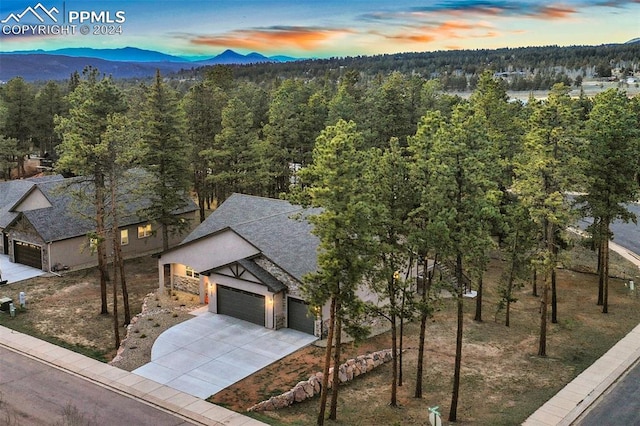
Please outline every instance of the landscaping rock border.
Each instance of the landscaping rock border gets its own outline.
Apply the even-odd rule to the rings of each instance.
[[[288,391],[282,394],[256,404],[247,410],[255,412],[266,411],[271,411],[287,407],[295,403],[300,402],[313,397],[321,392],[323,373],[319,372],[311,376],[308,380],[300,382]],[[356,357],[339,366],[338,377],[341,384],[352,380],[356,377],[366,373],[383,364],[393,359],[391,349],[387,349]],[[330,389],[333,384],[333,367],[329,369],[328,388]]]

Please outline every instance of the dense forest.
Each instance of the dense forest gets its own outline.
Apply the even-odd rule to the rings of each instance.
[[[239,79],[257,82],[267,82],[276,79],[299,78],[313,79],[322,78],[337,79],[347,69],[356,71],[365,79],[371,79],[394,72],[430,79],[438,78],[445,90],[473,90],[480,75],[486,69],[505,75],[510,90],[549,90],[556,82],[579,85],[583,78],[612,78],[612,70],[617,70],[620,77],[640,70],[640,42],[633,43],[609,45],[561,47],[557,46],[467,50],[404,53],[369,56],[343,57],[297,61],[278,64],[253,64],[234,67],[234,75]],[[207,73],[207,66],[177,73],[178,78],[200,78]]]
[[[30,153],[54,158],[54,171],[70,175],[91,175],[104,192],[129,167],[145,168],[154,178],[147,190],[154,195],[153,216],[168,233],[184,224],[170,222],[171,211],[180,208],[178,194],[190,190],[200,207],[201,222],[206,211],[235,192],[288,199],[323,209],[312,221],[322,249],[318,272],[304,282],[308,298],[316,307],[331,302],[330,335],[340,336],[343,330],[359,336],[358,316],[369,309],[355,295],[355,287],[365,280],[388,302],[383,315],[395,327],[400,318],[418,316],[423,326],[433,307],[425,291],[409,313],[397,303],[411,294],[396,272],[415,259],[439,258],[456,276],[451,292],[457,299],[459,319],[450,421],[455,422],[462,352],[462,299],[468,282],[477,290],[476,319],[482,320],[482,277],[487,267],[489,250],[501,249],[509,263],[501,292],[507,312],[515,290],[535,274],[542,278],[539,356],[546,356],[547,305],[556,321],[555,270],[566,243],[563,234],[578,214],[565,195],[572,190],[586,194],[578,198],[582,213],[595,219],[591,229],[595,249],[607,253],[611,221],[631,218],[623,204],[638,199],[640,160],[640,97],[629,97],[623,88],[611,88],[594,96],[570,97],[570,81],[554,81],[545,100],[514,101],[506,94],[511,83],[501,72],[524,72],[559,67],[557,77],[570,69],[589,75],[614,71],[626,74],[637,69],[640,44],[618,46],[508,49],[498,51],[450,52],[312,61],[280,65],[220,66],[193,71],[194,80],[158,75],[150,82],[115,81],[92,68],[72,75],[66,83],[29,84],[17,77],[0,88],[0,169],[4,178],[25,176],[24,161]],[[597,268],[601,276],[599,303],[607,313],[608,257],[603,255]],[[448,83],[458,72],[471,94],[467,99],[450,92]],[[333,360],[340,360],[338,344]]]

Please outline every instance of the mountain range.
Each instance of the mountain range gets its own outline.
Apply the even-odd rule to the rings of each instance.
[[[40,50],[7,52],[0,52],[0,80],[7,81],[15,77],[19,76],[28,81],[49,80],[61,80],[66,79],[75,71],[81,72],[86,66],[92,66],[100,70],[100,72],[118,78],[139,78],[150,77],[158,70],[164,74],[203,66],[221,64],[246,64],[272,62],[285,62],[294,61],[299,59],[283,56],[267,57],[258,53],[243,55],[228,49],[214,57],[203,59],[191,60],[187,58],[165,54],[160,52],[129,47],[117,49],[69,48],[47,51]]]

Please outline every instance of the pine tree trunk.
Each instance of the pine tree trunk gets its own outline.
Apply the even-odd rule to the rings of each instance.
[[[423,373],[424,355],[426,331],[426,325],[428,314],[426,307],[426,305],[428,298],[428,289],[430,288],[433,275],[433,271],[428,271],[428,260],[425,255],[423,266],[423,284],[421,301],[422,305],[422,309],[420,326],[419,343],[416,376],[416,384],[414,396],[416,398],[422,398],[422,389]],[[437,261],[437,253],[434,257],[434,268]]]
[[[556,267],[558,256],[558,250],[556,242],[556,229],[557,229],[555,225],[550,225],[549,239],[548,240],[549,244],[548,248],[552,254],[551,277],[551,322],[555,324],[558,322],[557,317],[557,296],[556,273]]]
[[[597,269],[598,275],[598,293],[597,306],[602,306],[604,303],[604,288],[603,259],[604,247],[605,242],[603,238],[598,245],[598,265]]]
[[[120,345],[119,320],[118,317],[118,311],[117,307],[118,303],[117,296],[117,274],[118,276],[117,270],[118,270],[117,266],[117,262],[114,261],[114,275],[112,283],[113,299],[113,318],[114,336],[115,344],[114,346],[116,350],[119,349]]]
[[[481,274],[478,279],[478,288],[476,300],[476,307],[474,320],[478,322],[482,322],[482,305],[483,283],[483,274]]]
[[[168,227],[166,224],[162,224],[161,229],[162,227],[162,235],[163,251],[165,251],[169,249],[169,236]]]
[[[397,392],[398,362],[397,351],[398,353],[397,344],[397,335],[396,316],[393,312],[391,315],[391,322],[392,356],[393,357],[392,364],[392,375],[391,390],[390,407],[397,407]]]
[[[552,323],[556,324],[558,323],[557,314],[557,289],[556,270],[554,267],[551,272],[551,285],[552,299],[551,303],[552,309]]]
[[[535,267],[534,268],[532,274],[532,296],[537,297],[538,297],[537,284],[537,271]]]
[[[603,269],[602,273],[603,279],[603,296],[602,313],[608,313],[608,297],[609,275],[609,246],[608,229],[607,225],[607,233],[604,237],[603,250],[602,258],[603,256]]]
[[[320,400],[319,413],[317,419],[317,425],[320,426],[324,425],[326,406],[328,391],[329,371],[331,359],[335,326],[336,310],[336,297],[332,295],[330,307],[330,316],[327,340],[327,345],[325,351],[325,355],[322,380]]]
[[[341,327],[342,322],[341,319],[341,303],[338,299],[336,303],[335,335],[335,345],[333,357],[333,380],[330,410],[329,419],[335,421],[337,420],[337,405],[339,390],[339,368],[341,361],[341,336],[342,332]]]
[[[548,279],[549,278],[545,277],[544,281],[540,312],[540,326],[539,345],[538,356],[546,356],[546,345],[547,323],[547,314],[548,296],[549,288]]]
[[[100,173],[96,173],[94,182],[95,190],[96,225],[97,248],[98,266],[100,283],[101,303],[101,314],[105,315],[108,314],[107,295],[107,283],[108,279],[106,247],[105,246],[105,226],[104,189],[104,176]]]
[[[461,368],[463,329],[463,295],[462,272],[462,255],[459,253],[456,260],[456,277],[458,281],[457,296],[457,322],[456,345],[455,363],[454,370],[454,379],[452,397],[449,417],[449,421],[453,422],[457,421],[457,410],[459,395]]]

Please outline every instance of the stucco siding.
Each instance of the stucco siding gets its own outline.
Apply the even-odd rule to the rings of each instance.
[[[257,254],[260,252],[252,245],[232,231],[228,230],[207,238],[191,242],[183,246],[179,246],[173,250],[162,254],[159,260],[159,265],[174,263],[188,265],[198,272],[206,271],[229,264],[239,259],[243,259]]]
[[[19,212],[32,210],[51,207],[52,206],[48,199],[44,195],[38,188],[35,188],[29,195],[16,206],[14,210]]]

